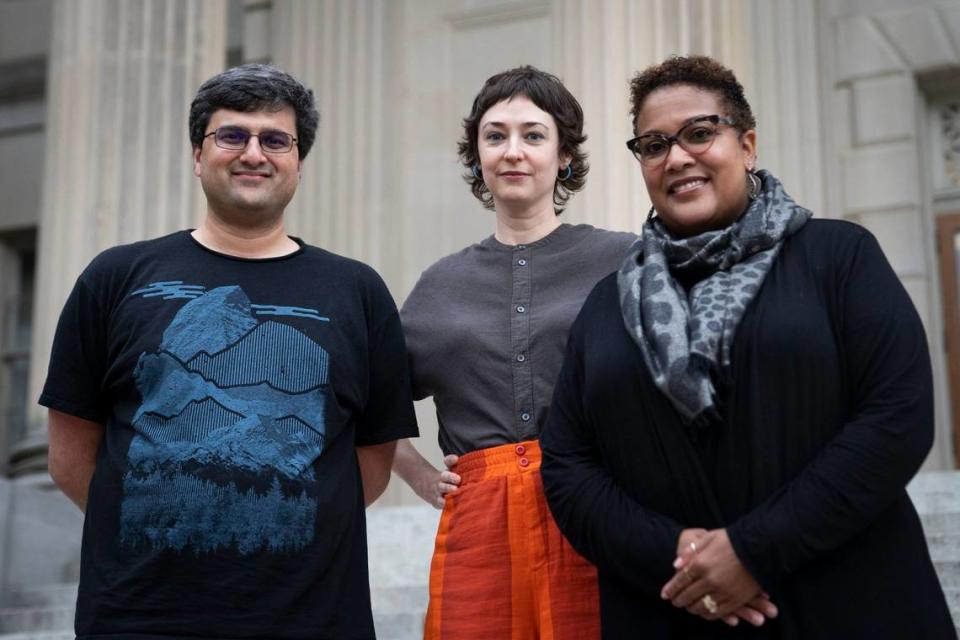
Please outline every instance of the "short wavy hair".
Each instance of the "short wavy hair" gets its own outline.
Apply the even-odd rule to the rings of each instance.
[[[191,144],[198,149],[202,144],[205,131],[214,112],[221,108],[242,112],[275,111],[289,105],[295,112],[296,122],[297,151],[301,160],[306,157],[314,142],[319,121],[319,114],[316,108],[313,92],[290,75],[271,65],[257,64],[245,64],[227,70],[205,81],[198,90],[192,102],[189,115],[188,128]]]
[[[473,168],[479,164],[478,137],[480,121],[487,110],[498,103],[519,96],[527,97],[539,108],[552,116],[557,125],[559,140],[559,153],[569,155],[571,159],[571,177],[566,180],[555,180],[553,199],[556,215],[562,213],[564,206],[572,195],[583,188],[589,168],[586,152],[580,146],[588,139],[583,133],[583,112],[579,103],[556,76],[542,71],[532,66],[521,66],[495,75],[489,78],[475,98],[470,113],[463,121],[464,134],[458,145],[459,158],[467,171],[463,177],[469,185],[474,196],[488,209],[494,208],[492,195],[483,180],[474,175]]]
[[[636,74],[630,83],[631,107],[631,120],[636,131],[637,120],[647,97],[657,89],[678,85],[687,85],[715,93],[719,97],[721,104],[727,111],[725,115],[733,121],[734,125],[741,133],[756,128],[756,121],[742,87],[733,72],[709,56],[673,56],[659,64],[651,66]]]

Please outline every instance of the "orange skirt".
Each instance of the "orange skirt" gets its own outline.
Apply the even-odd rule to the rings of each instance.
[[[596,568],[576,552],[560,532],[548,510],[539,473],[541,454],[537,440],[474,451],[462,456],[453,470],[461,476],[460,489],[447,496],[439,525],[430,574],[430,598],[425,627],[425,640],[592,640],[600,637],[599,610]]]

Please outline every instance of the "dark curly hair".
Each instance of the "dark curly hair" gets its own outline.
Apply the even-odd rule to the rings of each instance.
[[[588,170],[587,155],[581,148],[587,137],[583,134],[583,113],[579,103],[556,76],[530,66],[522,66],[494,75],[488,79],[474,100],[470,113],[463,121],[464,135],[458,144],[459,157],[467,171],[463,176],[475,197],[488,209],[494,209],[492,196],[483,180],[473,175],[473,167],[479,164],[478,135],[480,122],[486,111],[499,102],[519,96],[527,97],[539,108],[552,116],[557,126],[559,137],[559,153],[569,155],[572,174],[569,179],[555,181],[553,199],[557,215],[563,212],[563,207],[573,194],[584,187]]]
[[[648,67],[634,76],[630,83],[631,105],[631,117],[635,130],[638,117],[649,94],[660,88],[677,85],[688,85],[715,93],[737,129],[742,132],[756,128],[756,122],[742,86],[731,71],[712,58],[696,55],[687,57],[673,56],[659,64]]]
[[[248,112],[264,110],[273,111],[289,106],[293,108],[296,118],[297,151],[301,160],[306,157],[314,142],[319,119],[312,91],[288,74],[271,65],[257,64],[245,64],[227,70],[205,81],[198,90],[192,102],[189,115],[188,128],[191,143],[195,149],[201,146],[206,128],[213,113],[219,109],[228,109],[241,112]]]

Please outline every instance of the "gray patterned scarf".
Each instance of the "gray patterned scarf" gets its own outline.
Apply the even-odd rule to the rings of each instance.
[[[622,312],[627,330],[639,347],[654,381],[688,423],[715,414],[714,387],[710,372],[720,365],[729,366],[734,334],[745,310],[759,289],[780,249],[783,239],[795,232],[810,218],[811,212],[797,205],[784,191],[780,182],[767,171],[759,171],[763,187],[740,218],[728,227],[687,238],[674,238],[658,218],[652,217],[644,224],[642,237],[632,248],[618,274],[618,285]],[[695,285],[687,292],[674,276]]]

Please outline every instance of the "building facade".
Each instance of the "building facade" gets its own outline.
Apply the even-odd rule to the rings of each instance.
[[[851,219],[875,232],[926,325],[935,372],[937,437],[925,469],[956,469],[960,397],[960,34],[960,0],[133,0],[3,0],[0,4],[0,297],[0,474],[16,483],[45,484],[46,412],[35,404],[47,370],[51,339],[61,306],[81,269],[97,252],[116,244],[157,236],[197,223],[204,205],[192,168],[186,124],[189,101],[201,81],[228,66],[247,61],[270,61],[293,73],[315,90],[322,119],[318,136],[289,213],[291,231],[307,241],[368,262],[381,273],[400,302],[429,263],[491,233],[493,223],[462,182],[455,147],[474,94],[490,74],[520,64],[533,64],[560,76],[584,106],[591,170],[586,190],[573,199],[564,219],[616,229],[639,230],[649,206],[639,169],[622,143],[630,136],[628,80],[636,71],[675,53],[712,54],[738,73],[758,118],[759,165],[776,173],[793,196],[820,216]],[[421,451],[439,465],[435,418],[429,401],[417,407],[422,426]],[[414,504],[417,497],[394,481],[383,503]]]

